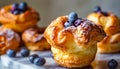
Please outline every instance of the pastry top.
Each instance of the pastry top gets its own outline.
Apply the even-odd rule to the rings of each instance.
[[[34,42],[34,43],[39,41],[43,39],[44,39],[43,34],[45,28],[30,28],[26,30],[25,30],[23,34],[22,35],[23,38],[25,42]]]
[[[0,27],[0,54],[5,54],[8,49],[10,49],[17,50],[20,44],[20,37],[17,33],[10,29],[6,28],[5,29],[2,25],[2,27]]]
[[[81,18],[77,18],[77,20],[74,20],[71,25],[68,25],[67,22],[71,23],[70,22],[69,17],[67,16],[61,16],[59,17],[53,21],[52,22],[46,29],[44,33],[45,38],[47,39],[48,43],[57,48],[63,50],[70,50],[70,52],[78,50],[80,47],[90,45],[88,44],[93,44],[97,43],[97,42],[102,40],[105,36],[105,32],[101,29],[102,28],[98,26],[91,21],[90,21],[86,19]]]
[[[39,15],[33,8],[29,7],[28,6],[26,11],[19,14],[13,14],[11,10],[12,9],[12,5],[7,5],[9,6],[3,6],[5,7],[1,8],[0,13],[0,22],[4,24],[5,23],[10,23],[8,22],[12,23],[16,23],[14,24],[21,23],[19,24],[27,22],[28,21],[35,20],[33,21],[38,21],[40,19]]]
[[[102,26],[106,34],[111,36],[112,35],[113,35],[120,32],[120,21],[118,17],[114,14],[111,12],[104,12],[101,10],[99,10],[94,12],[90,14],[89,14],[87,18],[90,20],[94,22],[98,25]],[[100,8],[100,7],[99,6],[99,8]]]
[[[6,28],[0,27],[0,40],[4,45],[4,41],[10,43],[8,42],[12,42],[10,41],[15,39],[17,41],[15,42],[20,42],[20,38],[19,35],[10,29]],[[0,44],[1,46],[1,42]]]

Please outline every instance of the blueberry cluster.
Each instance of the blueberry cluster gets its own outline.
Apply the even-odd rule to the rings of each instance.
[[[46,61],[45,58],[41,57],[40,57],[36,54],[30,55],[30,57],[29,55],[30,53],[30,51],[29,50],[25,48],[21,48],[20,53],[21,56],[24,57],[28,57],[29,56],[29,62],[30,60],[31,63],[35,63],[33,64],[40,66],[44,65]],[[6,53],[7,56],[12,57],[16,57],[17,52],[11,49],[9,49]]]
[[[26,2],[22,2],[18,4],[19,3],[16,3],[12,4],[11,13],[16,15],[19,14],[23,13],[28,9],[27,4]]]
[[[108,63],[108,65],[109,69],[116,69],[118,65],[117,61],[113,59],[111,59]]]
[[[40,57],[36,54],[32,54],[34,55],[29,56],[29,60],[30,62],[35,64],[36,65],[40,66],[44,65],[46,61],[45,59],[46,58]]]
[[[100,6],[96,6],[93,10],[96,14],[97,12],[101,13],[106,16],[110,15],[106,12],[102,11],[101,7]]]
[[[75,26],[75,27],[79,26],[82,21],[83,23],[82,18],[78,18],[78,17],[77,13],[73,12],[71,12],[68,16],[68,21],[64,23],[64,27],[66,28],[70,26]]]
[[[24,48],[23,47],[20,51],[20,53],[22,57],[26,57],[29,56],[30,51],[28,49]],[[10,49],[6,52],[6,56],[7,55],[10,57],[16,57],[16,54],[17,52],[11,49]]]

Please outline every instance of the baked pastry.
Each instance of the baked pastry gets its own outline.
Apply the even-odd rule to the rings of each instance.
[[[94,11],[96,12],[94,12],[90,14],[89,14],[87,18],[92,21],[96,24],[101,26],[104,30],[107,35],[102,41],[98,42],[97,47],[98,45],[98,52],[101,53],[112,53],[119,52],[120,50],[120,39],[119,41],[120,33],[120,21],[118,17],[114,14],[110,12],[103,12],[99,6],[94,9],[98,9]]]
[[[105,32],[98,26],[94,23],[93,22],[86,19],[80,18],[78,18],[77,14],[75,12],[71,12],[68,16],[61,16],[56,19],[53,21],[52,22],[46,29],[44,33],[44,37],[46,38],[48,42],[51,46],[51,50],[53,54],[54,58],[54,59],[58,65],[60,65],[66,67],[74,68],[75,66],[75,68],[87,66],[91,64],[91,63],[94,59],[96,54],[97,48],[97,42],[102,40],[105,36]]]
[[[1,7],[0,14],[0,23],[2,23],[5,27],[10,28],[17,32],[22,32],[27,29],[31,27],[37,26],[36,25],[36,24],[39,20],[40,18],[38,13],[32,8],[28,6],[27,5],[25,2],[23,2],[18,4],[16,3],[12,4],[14,5],[9,5],[2,8]]]
[[[22,33],[22,39],[28,49],[34,51],[41,51],[50,49],[50,45],[49,44],[46,40],[43,35],[44,30],[46,29],[44,28],[30,28],[26,30]]]
[[[12,30],[4,27],[2,25],[0,28],[0,54],[5,54],[8,49],[17,50],[20,44],[20,38],[18,34]]]

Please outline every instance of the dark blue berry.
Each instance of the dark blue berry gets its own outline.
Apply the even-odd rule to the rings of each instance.
[[[27,3],[25,2],[21,2],[18,7],[19,9],[20,10],[25,12],[27,9]]]
[[[40,66],[44,65],[46,61],[45,58],[39,57],[38,57],[34,59],[34,64]]]
[[[80,25],[83,21],[83,19],[82,21],[79,17],[74,23],[75,28],[76,27]]]
[[[36,54],[32,54],[34,55],[29,56],[29,60],[32,64],[33,63],[35,58],[40,57]]]
[[[73,12],[71,12],[68,16],[68,20],[70,24],[74,22],[78,17],[77,13]]]
[[[64,23],[64,27],[66,28],[70,26],[71,26],[71,25],[68,21]]]
[[[20,14],[20,11],[18,10],[14,10],[16,11],[12,11],[11,10],[12,14],[16,15]]]
[[[104,16],[108,16],[110,15],[106,12],[102,12],[102,13]]]
[[[16,52],[14,50],[10,49],[6,52],[7,56],[11,57],[15,57],[16,56]]]
[[[94,8],[94,12],[100,12],[101,11],[101,7],[99,6],[97,6]]]
[[[12,7],[17,8],[18,7],[18,3],[14,3],[13,2]]]
[[[21,56],[25,57],[29,56],[30,51],[28,49],[24,48],[23,47],[20,51]]]
[[[109,69],[116,69],[118,65],[117,61],[113,59],[111,59],[108,63],[108,65]]]

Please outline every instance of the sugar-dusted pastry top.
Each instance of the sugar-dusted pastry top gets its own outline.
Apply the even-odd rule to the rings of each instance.
[[[34,42],[34,43],[39,41],[43,39],[44,39],[43,34],[45,28],[30,28],[26,30],[23,32],[23,37],[24,41],[29,42]]]
[[[53,21],[52,22],[46,29],[44,35],[45,37],[51,45],[52,46],[56,47],[60,49],[65,50],[72,49],[72,47],[73,46],[77,46],[76,47],[77,50],[77,47],[85,44],[93,43],[97,42],[101,40],[105,37],[105,33],[101,28],[91,21],[87,20],[88,19],[79,18],[76,20],[70,25],[69,26],[70,22],[69,19],[67,16],[61,16],[59,17]],[[67,24],[68,22],[69,22],[69,24]],[[72,44],[72,46],[70,45]]]
[[[26,46],[29,50],[35,51],[38,50],[36,51],[46,50],[50,49],[50,46],[46,39],[45,39],[43,35],[45,28],[45,27],[41,28],[30,28],[26,30],[22,33],[22,39]]]

